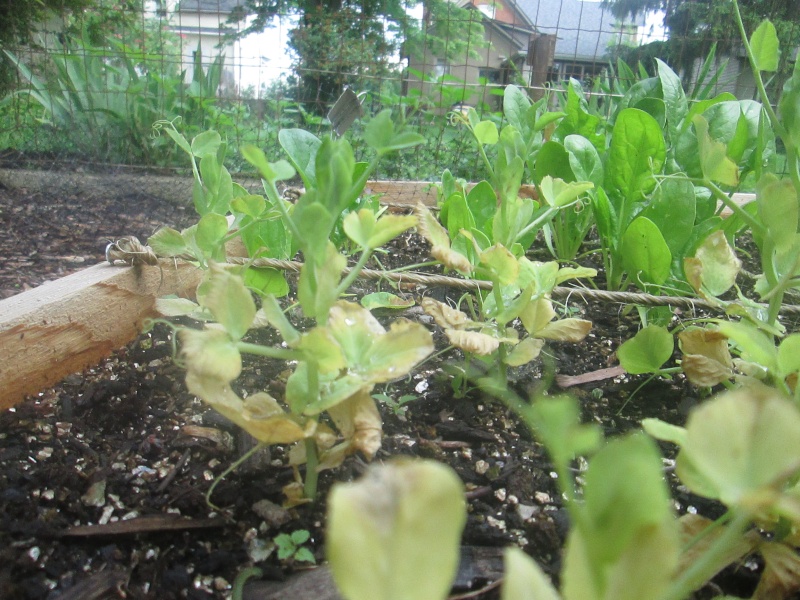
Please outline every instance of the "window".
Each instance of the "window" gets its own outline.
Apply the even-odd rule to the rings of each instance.
[[[437,59],[436,65],[434,66],[433,73],[435,78],[439,78],[445,75],[450,74],[450,67],[448,63],[445,59]]]
[[[501,69],[493,68],[480,68],[479,71],[479,79],[484,80],[488,84],[497,84],[501,83]]]

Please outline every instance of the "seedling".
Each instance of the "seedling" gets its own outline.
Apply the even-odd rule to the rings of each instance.
[[[278,551],[278,558],[283,561],[298,562],[306,562],[316,564],[316,560],[312,552],[302,545],[310,540],[311,534],[306,530],[296,530],[290,534],[284,533],[280,534],[273,539]]]

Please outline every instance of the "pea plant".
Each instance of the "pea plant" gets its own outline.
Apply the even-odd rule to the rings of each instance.
[[[224,236],[214,238],[220,246],[200,248],[194,255],[208,265],[208,274],[198,289],[195,314],[203,314],[208,322],[202,329],[180,328],[181,356],[187,368],[186,382],[189,390],[264,444],[294,444],[289,461],[296,469],[305,463],[305,480],[299,478],[284,490],[292,504],[315,499],[319,471],[340,465],[346,456],[358,452],[371,459],[381,445],[381,419],[371,394],[375,385],[403,377],[434,349],[430,333],[418,323],[398,319],[387,331],[366,308],[340,299],[378,248],[417,223],[414,216],[379,214],[357,203],[368,178],[382,155],[418,144],[421,136],[395,131],[388,111],[373,118],[364,136],[377,155],[370,164],[356,163],[350,143],[344,139],[318,138],[297,130],[286,130],[280,138],[294,166],[285,161],[269,162],[261,149],[245,147],[242,154],[261,174],[267,199],[261,203],[247,195],[245,202],[263,210],[246,212],[238,221],[242,228],[267,234],[279,230],[277,241],[302,253],[304,261],[297,283],[297,298],[304,317],[312,321],[301,329],[292,324],[272,292],[247,283],[246,268],[222,264]],[[175,241],[174,253],[192,253],[204,218],[219,223],[227,201],[234,208],[237,198],[229,200],[229,177],[221,164],[218,145],[215,152],[205,152],[196,138],[188,148],[192,157],[201,156],[196,172],[195,203],[203,217],[195,230],[167,233]],[[280,400],[261,390],[240,395],[233,388],[242,368],[242,354],[290,362],[294,367],[286,382],[285,397]],[[293,177],[297,168],[307,187],[294,206],[279,197],[276,182]],[[331,240],[338,226],[361,255],[345,277],[346,258]],[[283,340],[280,345],[264,345],[245,340],[251,327],[271,326]],[[156,247],[167,234],[155,235]],[[260,227],[263,218],[269,223],[265,230]],[[257,293],[260,308],[252,294]]]
[[[561,267],[554,261],[544,263],[532,261],[524,256],[516,257],[508,248],[498,243],[484,249],[469,233],[462,230],[462,235],[472,239],[477,264],[473,265],[467,257],[451,247],[448,233],[426,207],[418,204],[419,230],[431,244],[431,254],[444,265],[460,271],[468,276],[492,281],[492,293],[478,295],[479,311],[472,319],[464,312],[431,298],[422,299],[422,307],[444,331],[450,343],[465,353],[465,367],[455,383],[456,393],[463,393],[463,388],[470,377],[470,360],[472,356],[482,357],[499,376],[505,380],[508,368],[527,364],[538,357],[546,340],[578,342],[584,339],[591,327],[591,322],[575,318],[558,318],[549,295],[555,286],[571,278],[592,277],[597,273],[594,269]],[[512,325],[518,318],[527,334],[522,337]]]

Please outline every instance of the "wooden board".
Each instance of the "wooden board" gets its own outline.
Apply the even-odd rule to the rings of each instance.
[[[122,267],[101,264],[0,301],[0,410],[12,406],[25,397],[57,383],[66,376],[96,364],[115,350],[130,342],[140,332],[144,319],[155,315],[154,303],[156,298],[169,294],[192,296],[203,274],[195,266],[162,260],[163,273],[157,266]]]

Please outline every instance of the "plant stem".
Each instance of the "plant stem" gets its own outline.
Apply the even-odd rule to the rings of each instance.
[[[244,587],[247,581],[252,578],[263,578],[263,572],[261,568],[253,566],[240,570],[234,581],[231,592],[231,600],[242,600],[243,598]]]
[[[763,106],[769,117],[774,130],[777,135],[784,139],[785,144],[787,151],[791,142],[787,138],[787,133],[770,103],[762,77],[757,65],[742,19],[737,0],[733,0],[734,14],[739,31],[753,75]]]
[[[533,221],[524,227],[517,235],[515,241],[518,241],[534,228],[540,227],[554,216],[559,210],[559,208],[553,207],[549,207],[548,209]]]
[[[260,356],[285,360],[301,360],[305,357],[302,353],[295,350],[271,347],[240,341],[235,345],[240,352]]]
[[[226,477],[232,472],[234,471],[256,453],[268,445],[267,443],[259,442],[258,444],[249,450],[247,452],[234,462],[214,480],[205,495],[205,499],[208,506],[215,510],[219,510],[220,508],[213,504],[210,499],[216,486]]]
[[[317,494],[318,474],[317,468],[319,463],[319,459],[318,450],[315,439],[313,438],[306,438],[304,442],[306,453],[306,469],[304,485],[304,493],[305,497],[314,500]]]
[[[722,533],[695,562],[684,571],[666,593],[658,600],[683,600],[717,573],[720,567],[720,562],[743,534],[750,523],[750,517],[745,513],[734,513],[732,520],[724,529]]]
[[[729,209],[738,216],[755,232],[762,236],[766,234],[764,226],[756,219],[730,198],[724,191],[711,181],[706,179],[689,179],[693,182],[706,187],[711,191],[715,198],[721,202]]]
[[[342,280],[337,288],[336,293],[337,297],[344,293],[357,278],[373,254],[373,249],[365,249],[362,254],[357,263]]]

